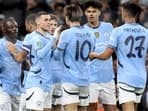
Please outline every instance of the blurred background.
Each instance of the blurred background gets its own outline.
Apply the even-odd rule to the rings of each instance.
[[[87,0],[0,0],[0,37],[2,37],[1,29],[3,20],[5,18],[12,16],[17,20],[19,27],[19,39],[22,39],[26,34],[25,26],[24,22],[27,15],[31,13],[35,13],[41,11],[48,11],[49,13],[53,13],[57,15],[59,18],[59,20],[60,24],[64,24],[63,9],[65,5],[70,4],[76,4],[81,6],[82,7],[84,2],[89,1]],[[143,9],[143,10],[142,14],[141,12],[140,23],[146,27],[148,27],[148,16],[145,15],[148,15],[148,0],[95,0],[101,2],[103,6],[102,11],[102,15],[100,19],[104,21],[112,22],[112,23],[115,27],[122,24],[120,16],[120,4],[121,4],[128,1],[133,2],[137,4],[140,4]],[[82,24],[85,23],[85,17],[83,18],[81,22]]]

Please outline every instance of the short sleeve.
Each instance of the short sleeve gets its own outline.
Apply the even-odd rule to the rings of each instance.
[[[27,34],[24,39],[22,43],[22,49],[27,51],[28,53],[30,51],[30,47],[31,43],[30,44],[31,38],[31,34]]]
[[[70,36],[67,35],[69,34],[65,31],[63,31],[60,36],[60,39],[57,47],[62,50],[64,50],[66,47],[70,39],[69,40]]]
[[[108,47],[113,48],[117,48],[118,40],[118,36],[119,38],[117,29],[114,29],[111,34],[108,45]]]

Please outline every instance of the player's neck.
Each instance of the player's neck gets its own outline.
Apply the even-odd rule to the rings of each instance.
[[[6,36],[5,35],[6,40],[7,40],[13,43],[16,43],[17,39],[17,38]]]
[[[16,43],[17,39],[11,38],[7,37],[9,38],[6,37],[7,40],[13,43]]]
[[[94,22],[88,22],[88,26],[94,28],[95,28],[99,27],[100,23],[101,22],[98,21]]]
[[[45,36],[46,34],[46,32],[40,28],[37,28],[36,31],[42,35]]]
[[[125,21],[125,23],[136,23],[136,19],[134,18],[126,18]]]
[[[80,26],[80,22],[70,22],[69,25],[71,27]]]

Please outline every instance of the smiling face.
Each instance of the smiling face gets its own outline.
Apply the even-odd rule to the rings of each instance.
[[[46,15],[42,15],[38,18],[37,18],[36,22],[37,26],[38,27],[44,31],[48,31],[50,27],[50,15],[48,14],[44,14]]]

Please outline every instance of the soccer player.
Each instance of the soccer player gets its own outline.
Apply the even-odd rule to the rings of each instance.
[[[53,74],[53,84],[52,89],[53,87],[52,92],[53,90],[52,95],[52,111],[61,111],[62,105],[61,106],[62,102],[61,104],[62,95],[61,80],[62,74],[64,73],[63,70],[64,72],[63,68],[63,64],[61,60],[59,61],[60,60],[55,60],[53,54],[51,54],[51,70]],[[49,33],[54,36],[56,35],[53,34],[57,33],[56,36],[61,36],[60,35],[61,26],[59,26],[58,17],[56,15],[50,14],[50,22]],[[58,42],[58,39],[53,46],[53,48],[52,53],[53,53],[55,49]]]
[[[22,44],[22,42],[18,40],[17,39],[18,29],[18,25],[15,19],[11,17],[4,20],[3,29],[4,36],[1,40],[0,38],[0,111],[18,111],[19,109],[19,101],[21,93],[20,86],[21,88],[21,78],[20,80],[21,74],[21,64],[15,61],[14,57],[9,52],[6,47],[8,42],[11,42],[15,44],[17,49],[17,50],[21,50]]]
[[[37,27],[36,31],[35,31],[28,35],[27,39],[31,38],[30,39],[30,41],[26,42],[24,41],[23,45],[23,49],[28,52],[29,52],[30,56],[30,65],[31,63],[30,69],[28,75],[26,79],[25,88],[27,88],[26,93],[26,105],[27,109],[30,109],[34,111],[50,111],[51,109],[51,94],[50,94],[52,79],[52,75],[50,71],[50,59],[51,49],[55,40],[55,38],[51,36],[49,38],[49,34],[47,34],[50,26],[50,15],[46,12],[38,12],[36,16],[36,23]],[[16,60],[21,61],[23,60],[23,56],[16,54],[14,50],[11,50],[12,55],[14,55],[16,59]]]
[[[96,60],[91,61],[90,70],[90,75],[89,79],[90,83],[89,93],[90,99],[89,111],[95,111],[99,108],[97,108],[98,104],[98,99],[101,104],[102,102],[105,111],[115,111],[116,109],[116,102],[115,89],[114,76],[113,67],[112,58],[111,58],[105,61],[94,59]],[[97,52],[99,53],[104,51],[106,47],[110,37],[111,31],[112,33],[113,27],[111,23],[110,23],[99,21],[99,17],[101,13],[101,9],[102,7],[101,3],[100,3],[96,1],[89,1],[84,4],[84,9],[85,15],[87,19],[88,23],[87,23],[83,26],[89,31],[91,31],[94,36],[96,40],[95,48],[95,52]]]
[[[37,14],[33,13],[29,15],[28,15],[25,20],[25,24],[27,32],[30,33],[36,30],[36,25],[35,18],[36,20],[36,15]]]
[[[64,8],[64,13],[66,21],[66,24],[68,24],[70,28],[65,30],[61,33],[59,43],[58,43],[56,51],[55,50],[54,55],[56,59],[60,59],[60,57],[63,57],[64,67],[65,72],[63,74],[62,80],[62,84],[63,94],[62,103],[64,106],[64,110],[67,111],[77,111],[78,109],[78,104],[83,107],[80,107],[79,111],[86,111],[89,103],[88,98],[89,94],[88,93],[88,83],[89,85],[88,76],[88,67],[89,67],[88,63],[89,59],[88,56],[89,52],[93,50],[95,41],[94,39],[88,31],[82,26],[80,26],[80,22],[82,15],[82,11],[80,7],[78,6],[73,5],[69,5]]]
[[[51,16],[50,21],[50,25],[49,32],[52,36],[53,35],[56,29],[59,25],[58,17],[56,15],[52,14],[50,14],[50,18]]]
[[[24,64],[22,64],[23,69],[24,67],[23,71],[23,75],[22,88],[22,92],[20,102],[19,111],[22,111],[27,110],[26,107],[26,96],[25,85],[25,81],[27,77],[28,73],[28,69],[27,71],[25,66],[30,67],[30,64],[28,59],[30,58],[26,59],[24,62],[23,60]],[[25,23],[26,29],[28,33],[28,35],[27,34],[24,41],[25,42],[29,42],[31,38],[27,39],[29,38],[26,38],[30,36],[27,36],[32,32],[36,30],[36,24],[35,20],[36,18],[36,14],[33,13],[31,14],[26,17]],[[24,50],[23,49],[22,54],[24,51],[25,57],[24,55],[25,59],[24,57],[25,60],[26,56],[30,56],[28,55],[30,54],[26,55],[28,53]],[[12,45],[11,47],[13,47]]]
[[[146,76],[145,61],[146,51],[148,47],[148,30],[146,29],[137,22],[137,20],[141,11],[141,9],[138,5],[131,3],[124,3],[122,6],[122,19],[123,19],[125,23],[121,26],[114,29],[111,35],[110,40],[108,44],[108,46],[104,52],[99,54],[95,52],[90,53],[90,59],[95,59],[93,58],[104,60],[110,58],[110,57],[114,51],[116,51],[118,59],[117,82],[118,82],[119,102],[121,104],[122,108],[123,111],[136,111],[136,106],[140,101],[142,93],[143,93],[146,82]]]

